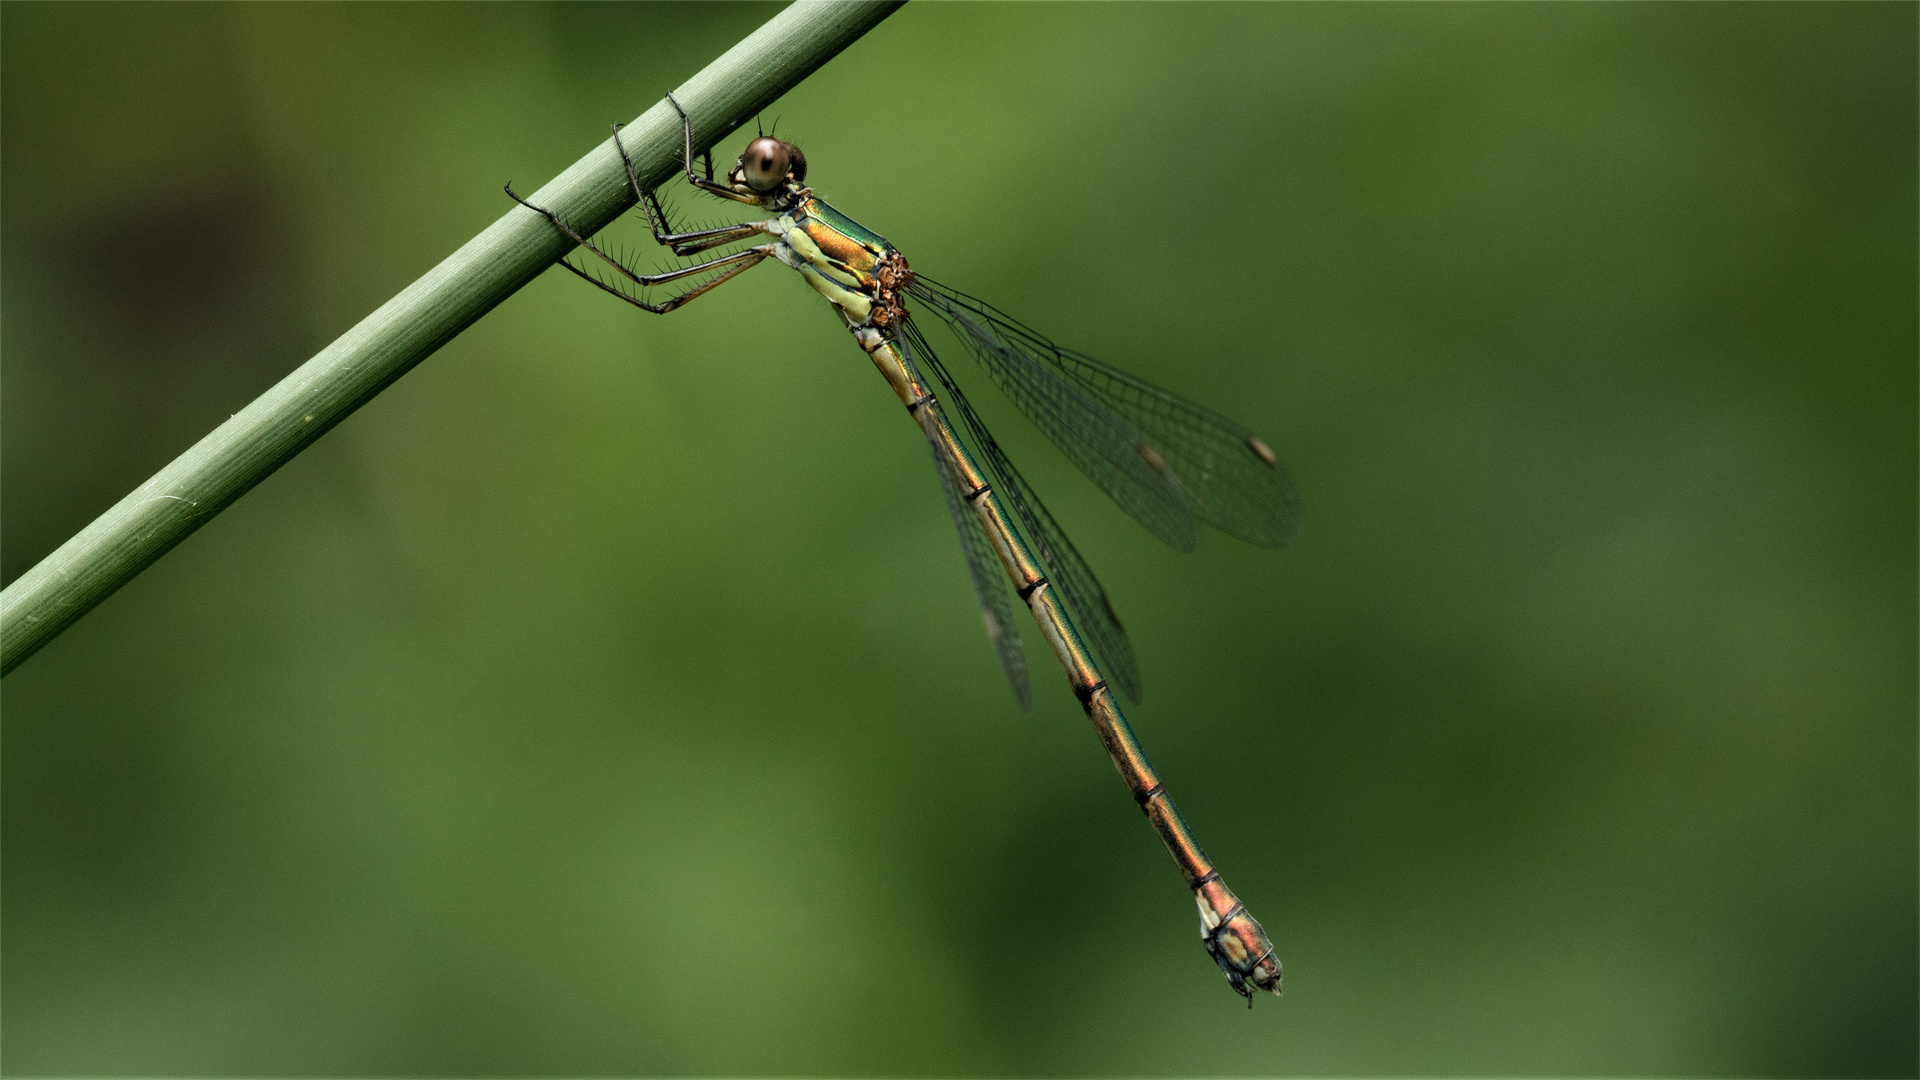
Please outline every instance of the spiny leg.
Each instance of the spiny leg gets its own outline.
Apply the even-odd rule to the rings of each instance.
[[[560,265],[601,289],[647,311],[662,314],[669,312],[754,265],[772,253],[772,245],[765,245],[657,275],[639,275],[582,236],[552,211],[531,203],[514,193],[509,183],[504,191],[523,206],[543,215],[553,225],[627,279],[644,288],[733,264],[727,272],[686,293],[659,304],[651,304],[612,286],[562,259]]]
[[[760,196],[743,194],[708,177],[704,180],[694,172],[693,128],[690,116],[669,92],[666,99],[682,117],[685,143],[685,170],[688,181],[698,188],[720,197],[756,206],[760,205]],[[709,174],[711,173],[710,154],[708,150]]]
[[[725,272],[687,292],[658,304],[649,303],[588,273],[563,259],[559,264],[597,287],[642,309],[657,314],[665,314],[738,275],[771,255],[772,245],[764,245],[719,258],[694,266],[657,275],[633,275],[617,263],[613,264],[629,277],[643,285],[648,286],[727,266]]]
[[[569,225],[554,212],[529,202],[512,192],[510,181],[504,188],[506,194],[520,205],[541,215],[579,245],[598,257],[616,270],[623,276],[643,286],[648,283],[618,260],[603,251]]]
[[[738,262],[744,264],[695,290],[660,305],[651,305],[610,286],[563,259],[561,265],[600,287],[647,310],[662,313],[671,310],[772,254],[772,246],[765,245],[686,267],[654,275],[639,274],[605,252],[575,230],[554,212],[531,203],[514,193],[509,183],[504,189],[508,195],[523,206],[545,216],[553,225],[627,279],[642,287],[648,287]],[[762,230],[756,225],[743,235]]]
[[[761,223],[747,223],[685,233],[672,233],[665,212],[653,190],[644,188],[637,179],[637,174],[620,138],[620,125],[613,126],[613,140],[621,157],[632,188],[647,217],[656,242],[671,248],[676,255],[687,256],[743,239],[765,230]]]

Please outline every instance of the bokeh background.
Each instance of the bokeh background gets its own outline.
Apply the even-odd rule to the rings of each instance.
[[[941,279],[991,299],[1059,339],[1223,409],[1264,433],[1301,482],[1309,526],[1295,549],[1264,553],[1212,533],[1190,557],[1158,547],[974,378],[986,414],[1115,593],[1141,657],[1149,696],[1129,714],[1199,836],[1281,947],[1288,995],[1245,1011],[1199,948],[1191,900],[1042,651],[1031,716],[1014,707],[984,638],[922,441],[833,317],[790,273],[769,265],[667,319],[629,310],[556,270],[504,304],[12,674],[4,685],[4,1066],[10,1074],[1504,1074],[1913,1076],[1916,1066],[1916,9],[1910,5],[949,6],[909,5],[768,111],[808,153],[817,187]],[[508,209],[501,182],[536,187],[774,13],[768,6],[6,6],[0,13],[0,241],[4,241],[4,575],[11,580],[179,452]],[[696,221],[729,215],[677,196]]]

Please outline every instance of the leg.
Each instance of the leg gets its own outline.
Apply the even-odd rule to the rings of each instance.
[[[528,202],[512,192],[510,184],[505,189],[508,195],[523,206],[543,215],[556,227],[627,280],[644,288],[726,266],[733,265],[727,272],[689,292],[658,305],[648,303],[582,270],[562,258],[560,265],[600,288],[651,312],[665,314],[771,255],[773,245],[764,245],[691,266],[655,275],[638,274],[582,236],[551,211]],[[761,230],[758,225],[753,225],[742,236]]]
[[[648,286],[712,268],[748,254],[745,252],[659,275],[645,275],[637,274],[580,234],[551,211],[528,202],[512,192],[510,184],[504,189],[508,195],[523,206],[545,216],[549,221],[583,248],[615,269],[622,276],[639,285]],[[710,233],[729,232],[726,238],[695,247],[694,251],[704,250],[765,231],[761,223],[749,223],[745,225],[719,230],[709,230]]]
[[[639,184],[636,173],[619,135],[621,125],[614,124],[613,138],[629,178],[631,186],[647,217],[656,241],[673,249],[675,255],[691,255],[746,238],[756,232],[764,231],[759,223],[751,223],[678,234],[670,232],[665,213],[653,191],[644,188]]]
[[[669,92],[665,97],[682,116],[685,140],[685,170],[688,181],[698,188],[723,198],[756,206],[760,205],[760,196],[743,194],[711,179],[710,149],[707,154],[709,176],[704,180],[694,172],[693,133],[691,118]]]
[[[644,310],[658,314],[670,312],[757,264],[772,253],[770,244],[719,258],[702,264],[657,275],[635,275],[616,262],[611,263],[626,276],[644,287],[724,267],[726,271],[688,291],[658,304],[650,303],[563,260],[560,265],[597,287]]]

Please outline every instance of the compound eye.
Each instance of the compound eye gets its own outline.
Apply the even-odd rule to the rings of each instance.
[[[786,179],[791,167],[791,157],[785,143],[771,137],[759,137],[750,143],[740,159],[743,177],[749,187],[758,192],[772,191]]]

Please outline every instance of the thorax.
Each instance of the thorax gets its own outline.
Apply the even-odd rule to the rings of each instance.
[[[897,294],[912,279],[905,258],[882,237],[808,193],[779,219],[775,232],[784,242],[777,257],[798,271],[819,292],[842,311],[852,325],[872,325],[884,328],[895,325],[904,312]]]

